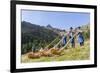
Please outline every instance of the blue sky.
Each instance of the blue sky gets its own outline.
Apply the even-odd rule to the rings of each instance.
[[[35,24],[42,26],[47,26],[49,23],[52,27],[62,29],[66,29],[65,30],[70,28],[71,27],[75,28],[76,27],[88,24],[90,21],[90,14],[88,13],[84,13],[80,12],[82,13],[74,12],[55,12],[45,11],[41,11],[27,10],[22,10],[22,21],[25,21]]]

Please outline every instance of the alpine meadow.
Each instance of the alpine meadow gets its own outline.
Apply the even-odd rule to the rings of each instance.
[[[34,11],[22,10],[21,30],[21,62],[24,63],[41,62],[45,62],[60,61],[64,61],[81,60],[89,60],[90,58],[90,23],[90,14],[88,13],[69,12],[56,12],[50,11],[52,12],[46,11]]]

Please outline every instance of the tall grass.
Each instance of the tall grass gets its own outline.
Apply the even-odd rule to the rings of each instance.
[[[29,59],[27,56],[27,54],[25,54],[21,56],[21,60],[23,63],[36,62],[45,62],[58,61],[66,61],[71,60],[69,61],[74,60],[88,60],[90,57],[90,41],[89,40],[85,42],[84,45],[85,46],[80,47],[77,43],[75,48],[67,47],[68,48],[63,51],[61,56],[58,56],[56,55],[52,57],[43,57],[36,59]]]

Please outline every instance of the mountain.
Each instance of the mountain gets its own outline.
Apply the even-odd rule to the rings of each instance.
[[[48,29],[52,29],[53,27],[49,24],[46,26]]]
[[[28,52],[32,50],[33,44],[34,46],[34,48],[39,49],[42,47],[43,48],[52,42],[55,38],[59,36],[59,37],[65,33],[65,30],[63,30],[56,28],[52,27],[50,24],[46,26],[41,26],[38,24],[39,25],[35,24],[34,24],[24,21],[22,21],[21,24],[21,53],[23,54]],[[88,39],[90,36],[90,26],[88,23],[87,25],[81,26],[82,30],[84,31],[83,34],[85,39]]]
[[[60,36],[62,36],[62,33],[66,32],[64,31],[66,30],[62,30],[57,28],[52,27],[49,23],[45,28],[51,30],[56,33]]]
[[[27,49],[32,47],[33,44],[38,48],[42,47],[40,46],[45,47],[47,45],[53,40],[60,35],[57,34],[57,33],[52,30],[48,29],[43,26],[38,25],[34,24],[24,21],[22,21],[21,24],[21,37],[22,41],[21,39],[22,47],[22,49],[26,49],[27,47]]]
[[[90,24],[88,22],[88,24],[81,26],[82,30],[85,30],[90,29]]]

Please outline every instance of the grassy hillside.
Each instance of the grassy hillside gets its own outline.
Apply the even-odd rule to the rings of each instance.
[[[66,47],[62,53],[61,51],[61,55],[54,55],[51,57],[42,56],[38,58],[34,59],[32,59],[28,58],[28,52],[29,54],[31,50],[32,52],[32,48],[34,44],[34,48],[38,51],[41,47],[44,49],[45,49],[45,47],[49,44],[56,38],[57,38],[55,43],[54,43],[48,47],[49,49],[53,47],[55,44],[56,43],[62,38],[60,37],[62,36],[58,35],[64,32],[65,34],[65,32],[59,29],[56,29],[50,26],[50,25],[47,27],[42,26],[34,24],[32,24],[28,22],[23,21],[21,24],[21,37],[22,35],[21,40],[22,38],[21,43],[21,51],[22,55],[21,56],[21,60],[23,63],[36,62],[43,62],[58,61],[74,60],[85,60],[89,59],[90,55],[90,41],[89,43],[90,35],[90,26],[89,24],[82,26],[81,25],[81,29],[82,29],[85,41],[85,42],[84,46],[80,47],[77,43],[77,37],[75,40],[76,44],[75,42],[76,47],[75,48],[71,48],[69,44],[68,46],[70,47]]]
[[[55,32],[52,31],[54,30],[50,30],[42,26],[34,24],[24,21],[21,23],[21,40],[22,38],[21,43],[21,53],[24,54],[30,51],[33,45],[34,45],[36,49],[38,49],[42,47],[43,47],[43,48],[47,45],[58,36],[60,36]]]
[[[32,62],[44,62],[57,61],[62,61],[66,60],[64,61],[73,60],[88,60],[90,57],[90,43],[88,39],[87,42],[86,40],[84,46],[80,47],[79,45],[75,45],[77,46],[74,48],[69,47],[63,51],[61,56],[58,56],[56,55],[52,57],[43,57],[36,59],[29,59],[27,56],[27,54],[22,55],[21,59],[23,60],[20,60],[24,63],[25,63],[29,62],[27,63]]]

